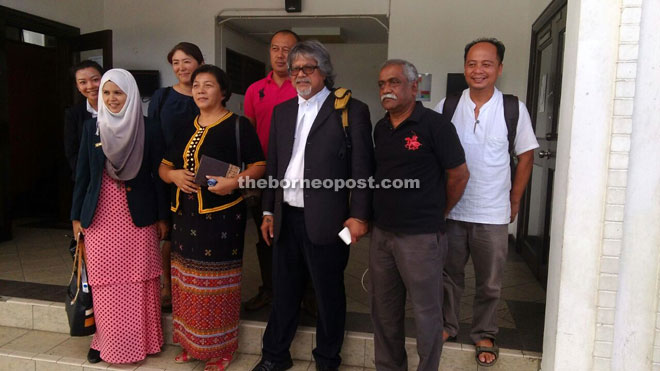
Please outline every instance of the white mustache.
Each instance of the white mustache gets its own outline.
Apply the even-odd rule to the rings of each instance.
[[[389,99],[398,100],[398,98],[395,94],[391,93],[386,93],[388,94],[383,94],[380,98],[381,102],[385,99]]]
[[[296,79],[296,84],[299,83],[311,83],[311,80],[307,78],[299,78],[301,79]]]

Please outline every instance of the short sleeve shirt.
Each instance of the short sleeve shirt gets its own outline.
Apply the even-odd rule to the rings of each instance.
[[[454,125],[465,151],[467,165],[470,172],[470,178],[462,197],[449,214],[448,219],[487,224],[508,224],[510,219],[510,203],[511,175],[506,122],[504,116],[503,95],[496,87],[493,96],[479,110],[478,122],[473,112],[476,106],[469,96],[469,88],[463,91],[451,121]],[[514,150],[517,155],[539,147],[525,104],[519,101],[519,117],[514,144]],[[444,99],[434,108],[441,113],[444,104]]]
[[[255,120],[256,124],[256,131],[263,150],[264,156],[267,156],[268,145],[272,114],[274,107],[278,104],[288,100],[297,96],[297,92],[289,80],[285,80],[281,86],[278,86],[272,78],[272,70],[265,78],[258,81],[249,86],[246,92],[244,100],[244,112],[245,116]]]
[[[445,171],[459,166],[465,162],[464,153],[454,127],[445,117],[417,102],[414,110],[409,118],[394,128],[387,115],[377,123],[374,132],[376,168],[375,174],[376,188],[374,192],[374,224],[380,228],[394,233],[418,234],[444,232],[445,228],[444,219],[444,211],[446,203],[445,178]],[[402,189],[398,188],[384,188],[388,183],[395,186],[395,181],[404,179],[419,180],[419,188]]]

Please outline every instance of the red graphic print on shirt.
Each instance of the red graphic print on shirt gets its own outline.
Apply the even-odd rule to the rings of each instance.
[[[411,137],[406,137],[405,139],[406,141],[405,148],[412,151],[417,150],[418,150],[421,145],[422,147],[422,144],[418,141],[418,137],[413,131]]]

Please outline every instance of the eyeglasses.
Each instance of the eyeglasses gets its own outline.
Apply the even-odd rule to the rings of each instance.
[[[303,71],[305,75],[311,75],[315,70],[319,68],[319,66],[318,65],[314,66],[306,65],[305,66],[297,67],[289,67],[288,71],[289,71],[290,75],[294,75],[293,76],[297,75],[302,71]]]

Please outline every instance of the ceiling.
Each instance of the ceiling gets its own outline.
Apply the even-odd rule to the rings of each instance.
[[[273,33],[282,29],[294,29],[301,34],[302,39],[315,39],[327,43],[337,42],[350,43],[388,43],[388,30],[384,29],[390,25],[386,16],[382,15],[342,16],[295,16],[225,16],[218,19],[219,24],[229,27],[241,33],[249,35],[267,44]],[[341,36],[335,35],[325,36],[318,32],[313,32],[320,29],[322,31],[339,28]],[[305,28],[312,32],[313,36],[305,36]]]

